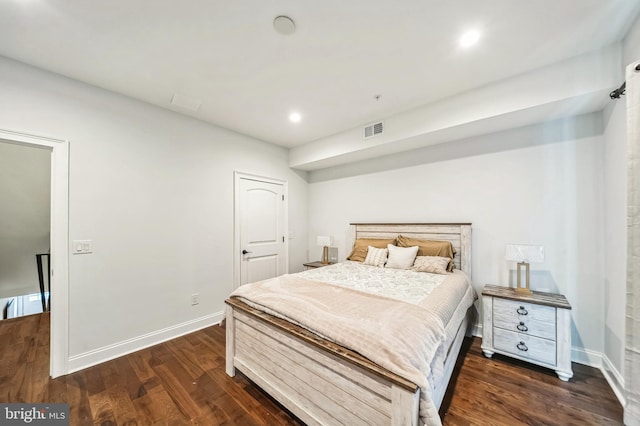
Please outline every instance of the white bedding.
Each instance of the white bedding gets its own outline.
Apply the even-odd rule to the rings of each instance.
[[[456,270],[449,274],[436,274],[406,270],[376,267],[356,262],[347,261],[319,268],[312,269],[296,274],[306,279],[332,284],[403,301],[409,303],[421,305],[429,309],[437,310],[446,330],[446,341],[451,341],[455,336],[458,326],[467,310],[477,297],[467,277],[463,272]],[[431,301],[427,298],[435,290],[435,297]],[[444,287],[439,289],[441,284],[450,279]]]
[[[426,377],[405,377],[420,385],[423,389],[420,413],[422,421],[428,424],[440,424],[439,416],[429,396],[443,375],[443,365],[450,344],[466,311],[473,303],[476,296],[465,273],[458,271],[445,275],[374,267],[355,262],[345,262],[316,269],[255,284],[259,286],[256,290],[256,298],[252,301],[251,284],[239,288],[232,296],[240,297],[255,307],[269,308],[269,298],[281,308],[291,306],[286,304],[282,305],[283,299],[289,298],[288,293],[281,293],[277,296],[270,297],[264,292],[270,287],[280,287],[295,277],[302,282],[315,281],[345,288],[345,291],[354,291],[391,299],[421,307],[436,329],[442,330],[439,338],[437,348],[430,347],[429,361],[422,369]],[[329,326],[321,333],[305,322],[309,318],[296,318],[292,314],[285,319],[292,320],[348,348],[348,334],[341,339],[331,335],[333,327]],[[386,359],[375,359],[379,355],[375,350],[368,354],[364,349],[374,349],[368,344],[362,346],[359,351],[384,367]],[[328,286],[325,293],[326,300],[310,304],[329,308],[329,300],[337,300],[330,295],[332,286]],[[379,319],[385,322],[373,327],[379,332],[386,327],[387,321],[393,321],[393,316],[379,314]],[[294,286],[289,289],[297,293],[298,287]],[[416,330],[416,335],[425,332]],[[303,294],[311,290],[300,290]],[[338,312],[334,312],[330,315],[338,316]],[[393,366],[386,365],[393,372]],[[342,318],[341,324],[348,320]],[[290,301],[294,302],[293,293]],[[366,320],[372,322],[373,318]]]
[[[433,274],[408,270],[375,267],[357,262],[347,261],[342,263],[333,264],[326,267],[311,269],[298,274],[304,278],[316,281],[328,283],[404,301],[408,303],[417,304],[425,298],[450,275]]]

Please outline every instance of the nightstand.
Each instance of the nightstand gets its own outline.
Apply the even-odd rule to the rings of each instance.
[[[571,341],[570,318],[571,305],[563,295],[550,293],[536,292],[529,294],[517,293],[514,288],[486,284],[482,292],[483,316],[483,337],[481,347],[486,357],[491,358],[494,353],[498,353],[555,370],[560,380],[567,381],[574,375],[571,368]]]
[[[324,264],[320,261],[315,261],[311,262],[308,262],[303,264],[303,265],[305,268],[305,270],[318,268],[326,266],[328,266],[331,264]]]

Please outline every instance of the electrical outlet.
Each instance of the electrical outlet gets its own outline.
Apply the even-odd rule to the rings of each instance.
[[[195,293],[191,295],[191,305],[198,305],[199,303],[199,293]]]

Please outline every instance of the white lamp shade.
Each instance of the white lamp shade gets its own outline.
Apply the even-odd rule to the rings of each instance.
[[[332,243],[332,237],[330,236],[318,236],[317,239],[317,245],[322,246],[330,246]]]
[[[539,263],[544,261],[544,247],[542,246],[516,244],[506,244],[505,259],[509,261],[532,263]]]

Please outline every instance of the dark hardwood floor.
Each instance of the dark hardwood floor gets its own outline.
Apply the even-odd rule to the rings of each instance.
[[[242,375],[231,378],[224,373],[224,327],[214,326],[57,379],[49,379],[49,314],[40,314],[0,322],[0,402],[66,402],[70,404],[70,416],[72,425],[273,425],[297,425],[301,424]],[[553,372],[496,355],[491,359],[484,358],[480,349],[480,338],[467,339],[442,407],[441,416],[445,425],[622,425],[622,408],[600,372],[595,369],[573,363],[574,377],[567,383],[559,381]]]

